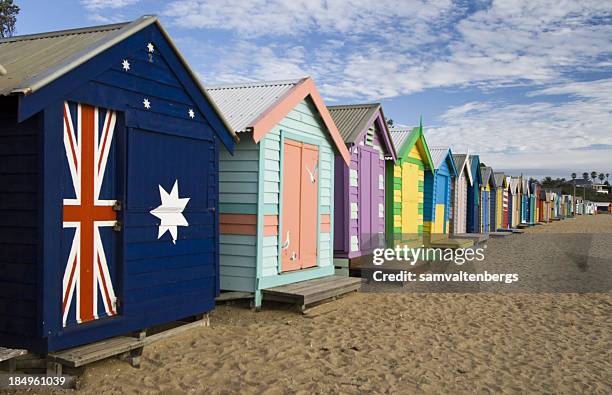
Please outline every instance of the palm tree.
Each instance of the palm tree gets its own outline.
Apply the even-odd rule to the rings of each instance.
[[[585,181],[588,180],[589,176],[590,175],[586,172],[585,171],[582,175],[582,176]]]
[[[596,177],[597,179],[597,174],[599,174],[595,171],[592,171],[590,174],[592,180],[595,181]]]
[[[605,175],[602,173],[600,173],[598,177],[601,182],[602,184],[604,179],[605,179]]]
[[[608,181],[610,174],[608,173],[605,174],[606,180],[607,181]]]
[[[575,173],[571,173],[571,177],[573,181],[574,180],[577,178],[577,174]]]

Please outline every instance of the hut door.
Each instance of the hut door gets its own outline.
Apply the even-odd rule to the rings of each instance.
[[[414,238],[418,233],[418,224],[419,226],[418,215],[419,197],[418,193],[419,169],[417,165],[409,162],[404,162],[402,166],[402,229],[403,237],[410,235],[410,238]]]
[[[286,272],[316,266],[317,258],[318,193],[319,168],[318,163],[318,147],[285,138],[283,148],[282,214],[281,237],[281,271]]]
[[[62,322],[64,327],[89,322],[105,317],[114,316],[118,314],[116,292],[118,281],[118,249],[120,234],[118,224],[117,202],[120,198],[121,173],[119,169],[118,158],[121,150],[117,147],[122,138],[123,128],[118,126],[118,114],[114,111],[82,104],[65,102],[64,107],[64,119],[65,177],[63,199],[63,241],[62,246],[64,265],[62,285]]]
[[[379,175],[379,155],[378,151],[360,146],[359,181],[359,212],[360,248],[363,252],[378,247],[378,220],[379,216],[378,209],[378,193],[379,189],[378,185]]]

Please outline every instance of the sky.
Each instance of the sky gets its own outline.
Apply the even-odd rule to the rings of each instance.
[[[175,42],[205,85],[250,81],[288,79],[312,76],[327,104],[381,102],[387,117],[399,126],[415,126],[422,115],[427,140],[430,146],[450,146],[454,152],[479,154],[481,161],[499,171],[515,175],[569,177],[572,172],[612,172],[612,2],[599,0],[507,0],[501,1],[393,0],[239,0],[84,0],[14,1],[21,9],[16,28],[16,35],[132,20],[144,14],[157,14]]]

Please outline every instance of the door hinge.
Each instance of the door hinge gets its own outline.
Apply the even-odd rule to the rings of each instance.
[[[116,221],[114,226],[113,227],[113,231],[118,232],[120,232],[122,229],[122,223],[120,221]]]
[[[123,211],[122,210],[122,202],[118,200],[116,200],[112,207],[115,212]]]

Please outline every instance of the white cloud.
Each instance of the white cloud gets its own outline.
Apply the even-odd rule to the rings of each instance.
[[[600,58],[610,56],[612,45],[612,25],[592,22],[611,13],[612,6],[605,2],[589,0],[579,2],[550,0],[497,1],[474,12],[445,0],[435,1],[351,0],[347,1],[299,0],[243,0],[238,7],[229,7],[225,1],[175,0],[163,11],[173,24],[185,28],[232,32],[232,41],[223,43],[224,51],[240,58],[241,64],[234,66],[241,76],[249,76],[253,79],[270,74],[288,76],[298,72],[314,74],[327,97],[359,99],[377,99],[404,95],[430,88],[457,86],[478,86],[488,90],[503,86],[548,83],[559,80],[569,68],[604,69],[608,63]],[[214,62],[208,65],[211,74],[226,74],[226,62]],[[246,41],[252,46],[249,57],[238,54]],[[293,57],[293,46],[303,47],[304,56]],[[274,72],[265,72],[272,65]]]
[[[141,0],[81,0],[81,4],[85,7],[90,10],[115,9],[121,8],[138,3]],[[98,15],[102,18],[104,16]]]
[[[510,169],[567,169],[572,166],[576,171],[583,169],[611,170],[612,140],[612,78],[587,82],[572,82],[558,85],[531,93],[532,97],[541,97],[542,101],[526,104],[509,104],[501,102],[472,102],[449,109],[441,118],[441,125],[427,130],[427,135],[432,144],[450,144],[455,151],[479,153],[482,161],[494,167]],[[574,100],[559,102],[546,101],[546,96],[564,94],[575,96]]]

